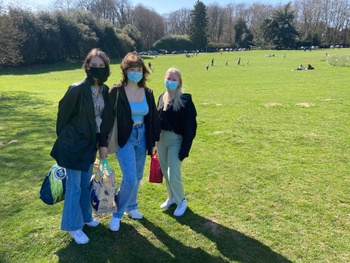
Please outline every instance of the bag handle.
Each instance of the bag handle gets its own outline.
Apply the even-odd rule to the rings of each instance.
[[[108,176],[110,176],[110,168],[107,160],[106,158],[104,159],[99,159],[98,169],[99,167],[99,170],[102,164],[102,174],[104,174],[104,170],[106,169],[108,173]]]
[[[157,153],[157,149],[155,149],[151,156],[152,159],[154,159],[158,158]]]
[[[108,174],[109,177],[110,175],[110,169],[107,159],[105,158],[104,160],[103,158],[104,166],[107,170]]]

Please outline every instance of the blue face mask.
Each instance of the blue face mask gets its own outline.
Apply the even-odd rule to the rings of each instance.
[[[165,82],[165,86],[168,91],[172,91],[176,90],[178,86],[178,82],[176,81],[166,80]]]
[[[134,83],[138,83],[143,77],[143,74],[141,72],[137,72],[131,71],[127,73],[127,76],[129,81]]]

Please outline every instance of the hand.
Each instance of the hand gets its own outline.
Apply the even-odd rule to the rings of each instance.
[[[99,147],[99,155],[100,159],[104,159],[107,158],[108,154],[108,148],[106,147]]]

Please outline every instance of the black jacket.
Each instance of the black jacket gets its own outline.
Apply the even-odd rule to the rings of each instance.
[[[197,123],[196,119],[197,113],[191,95],[186,93],[181,95],[182,100],[185,105],[181,109],[175,112],[172,105],[165,111],[159,107],[159,100],[163,99],[164,93],[158,98],[158,113],[160,118],[161,128],[162,130],[171,131],[182,136],[183,139],[179,153],[179,158],[181,161],[185,158],[189,156],[189,152],[191,148],[193,140],[196,135]]]
[[[119,84],[114,84],[109,91],[110,95],[109,97],[110,101],[109,104],[114,106],[118,89],[119,92],[117,104],[118,136],[118,144],[120,147],[124,147],[128,140],[130,136],[132,131],[133,123],[131,109],[124,87]],[[146,100],[149,108],[148,114],[144,117],[145,129],[146,142],[147,154],[150,155],[152,154],[152,150],[155,145],[155,141],[159,141],[160,131],[160,124],[155,103],[153,92],[150,88],[144,87],[145,91]],[[113,111],[114,117],[115,115],[115,111]]]
[[[96,135],[96,125],[94,107],[91,91],[90,81],[86,78],[82,81],[71,85],[65,95],[59,102],[56,128],[57,138],[50,154],[56,161],[59,166],[75,170],[88,171],[91,163],[95,162],[97,147],[107,147],[108,130],[105,129],[107,120],[104,113],[112,111],[107,98],[108,94],[108,87],[105,85],[102,86],[102,93],[104,98],[105,104],[104,110],[102,116],[102,121],[100,133]]]

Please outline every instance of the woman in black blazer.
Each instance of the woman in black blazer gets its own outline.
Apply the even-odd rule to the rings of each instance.
[[[90,182],[94,160],[95,162],[97,147],[101,159],[106,158],[108,154],[107,145],[108,132],[111,128],[113,121],[111,114],[111,108],[107,100],[108,88],[104,83],[110,75],[109,58],[104,52],[98,49],[94,49],[86,56],[83,66],[86,73],[86,79],[71,85],[59,104],[56,128],[56,132],[58,137],[51,152],[51,156],[56,159],[57,164],[66,169],[67,179],[65,198],[62,216],[61,229],[70,233],[70,234],[78,244],[84,244],[88,243],[89,239],[82,230],[84,224],[95,228],[100,222],[92,217],[92,209],[90,203]]]

